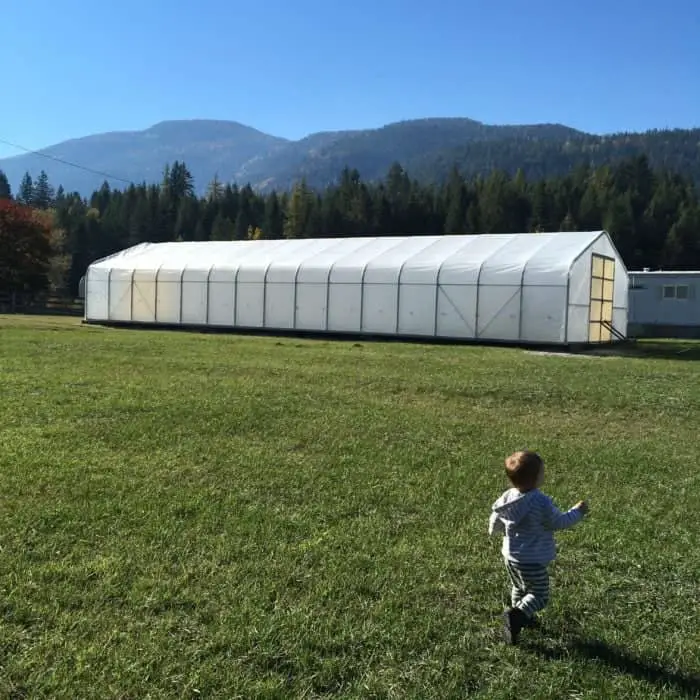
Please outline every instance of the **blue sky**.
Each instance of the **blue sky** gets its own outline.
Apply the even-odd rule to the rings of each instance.
[[[8,0],[3,6],[0,30],[3,99],[0,103],[0,137],[32,149],[96,132],[144,128],[166,119],[211,118],[235,120],[283,137],[298,138],[318,130],[375,127],[396,120],[429,116],[465,116],[491,123],[560,122],[593,132],[700,126],[700,0],[578,0],[432,0],[356,0],[352,2],[307,0],[209,0],[205,2],[150,0],[90,3],[85,0]],[[20,153],[0,144],[0,158]]]

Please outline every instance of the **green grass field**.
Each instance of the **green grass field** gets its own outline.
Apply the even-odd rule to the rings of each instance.
[[[5,698],[594,698],[606,699],[695,697],[700,691],[700,571],[699,364],[696,345],[655,344],[646,358],[551,357],[513,349],[268,338],[108,329],[82,325],[75,319],[0,317],[0,697]],[[486,537],[490,506],[506,486],[501,466],[506,453],[525,446],[541,451],[549,466],[545,488],[562,508],[588,498],[592,513],[582,525],[559,536],[560,556],[553,570],[552,602],[541,630],[525,632],[520,647],[503,646],[499,617],[509,594],[498,541]]]

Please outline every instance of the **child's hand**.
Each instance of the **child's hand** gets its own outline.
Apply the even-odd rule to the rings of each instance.
[[[589,510],[589,507],[586,501],[579,501],[574,507],[582,511],[583,515],[587,514]]]

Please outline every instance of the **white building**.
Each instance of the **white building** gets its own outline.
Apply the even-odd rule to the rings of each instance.
[[[627,271],[607,232],[587,232],[342,238],[141,244],[91,264],[86,274],[86,322],[254,329],[323,333],[480,340],[519,343],[565,344],[609,342],[627,336]]]
[[[646,271],[630,272],[629,306],[630,316],[630,334],[637,336],[662,337],[700,337],[700,271]]]

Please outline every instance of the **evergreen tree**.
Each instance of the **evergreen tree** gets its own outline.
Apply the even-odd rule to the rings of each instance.
[[[34,185],[32,205],[40,209],[47,209],[52,206],[55,193],[53,187],[50,185],[47,173],[43,170],[42,170]]]
[[[217,204],[216,202],[204,199],[198,207],[199,214],[197,223],[195,227],[195,240],[200,241],[211,240],[212,231],[215,218],[220,211],[230,220],[230,217],[226,215],[226,211],[221,203]]]
[[[103,214],[110,202],[112,197],[112,190],[108,182],[105,180],[98,191],[94,192],[90,200],[90,207],[96,209],[100,214]]]
[[[174,237],[179,240],[186,241],[195,240],[196,229],[199,218],[199,211],[200,207],[197,199],[188,196],[181,199],[178,206],[176,220],[174,230]]]
[[[594,183],[589,183],[584,192],[580,201],[579,206],[577,220],[579,227],[583,230],[596,230],[601,228],[602,224],[602,217],[597,188]]]
[[[670,229],[661,258],[661,262],[665,267],[682,270],[695,270],[700,268],[700,206],[696,205],[684,205],[681,210],[679,218]]]
[[[551,230],[550,216],[548,207],[549,201],[549,195],[547,191],[546,182],[540,179],[531,190],[531,215],[528,230],[535,232],[543,232]]]
[[[207,201],[212,202],[219,207],[224,216],[235,222],[240,207],[241,194],[238,187],[227,184],[222,191],[222,196],[219,201],[210,199]]]
[[[26,172],[21,182],[17,196],[18,202],[30,206],[33,204],[34,198],[34,185],[33,180],[30,174]]]
[[[11,199],[12,197],[10,184],[4,172],[0,169],[0,199]]]
[[[474,199],[469,205],[466,216],[466,230],[470,233],[482,232],[481,221],[481,216],[478,202]]]
[[[499,171],[493,171],[485,181],[479,199],[481,218],[480,224],[485,232],[494,233],[506,233],[514,230],[510,224],[512,214],[509,210],[509,183],[506,175]]]
[[[391,208],[388,199],[384,185],[380,184],[376,189],[372,198],[371,213],[371,222],[369,232],[375,235],[387,235],[391,233],[393,229]],[[334,229],[326,229],[332,233]]]
[[[248,228],[252,225],[246,210],[245,207],[241,206],[238,211],[234,225],[234,240],[245,240],[247,237]]]
[[[216,173],[214,177],[207,187],[207,193],[206,198],[211,201],[217,201],[221,199],[223,195],[224,191],[224,187],[218,178]]]
[[[236,228],[234,224],[219,211],[216,216],[213,223],[211,235],[211,240],[224,241],[228,241],[233,240],[236,234]]]
[[[309,208],[304,229],[304,236],[310,238],[315,238],[323,235],[322,206],[322,200],[320,196],[309,196]]]
[[[192,175],[185,164],[178,161],[175,161],[172,167],[165,166],[163,187],[174,201],[179,203],[182,198],[194,196],[194,184]]]
[[[148,241],[150,236],[151,228],[151,217],[149,204],[145,188],[138,188],[132,210],[128,214],[128,244],[131,246]]]
[[[306,232],[312,205],[312,195],[306,184],[305,180],[296,184],[292,191],[286,213],[284,228],[284,236],[287,238],[303,238]]]
[[[451,171],[449,180],[446,187],[446,195],[445,202],[446,214],[444,228],[444,233],[463,233],[466,228],[466,217],[469,204],[466,187],[464,180],[456,167]]]
[[[262,228],[263,237],[271,239],[278,239],[283,237],[284,231],[284,216],[277,193],[274,190],[266,199],[264,216]]]
[[[629,193],[616,196],[610,203],[603,221],[604,227],[610,234],[616,246],[625,260],[630,261],[636,261],[634,237],[634,218]]]

